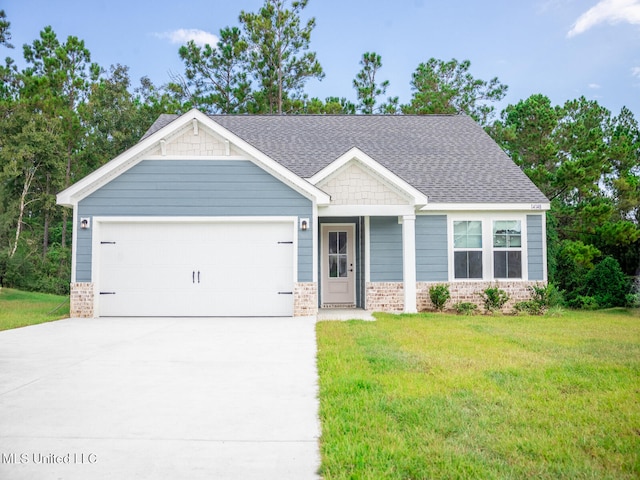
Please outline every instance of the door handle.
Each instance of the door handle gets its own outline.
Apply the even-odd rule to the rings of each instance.
[[[200,271],[197,272],[198,283],[200,283]]]
[[[192,271],[192,283],[195,283],[195,271]]]

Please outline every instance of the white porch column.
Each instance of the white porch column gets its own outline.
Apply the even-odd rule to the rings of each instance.
[[[415,215],[405,215],[401,217],[402,223],[403,251],[403,272],[404,294],[404,313],[417,313],[416,297],[417,293],[416,288],[416,253],[415,230]]]

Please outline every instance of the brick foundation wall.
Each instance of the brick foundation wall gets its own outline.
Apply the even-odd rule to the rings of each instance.
[[[402,282],[366,282],[366,304],[365,309],[371,311],[396,312],[402,312],[404,308],[404,288]]]
[[[91,318],[94,316],[93,307],[94,298],[93,289],[93,283],[87,282],[70,283],[70,317],[75,318]]]
[[[480,312],[484,312],[484,305],[482,300],[478,293],[489,287],[497,287],[506,291],[510,298],[503,308],[503,312],[511,312],[515,303],[531,299],[531,294],[527,287],[544,283],[537,281],[521,281],[517,282],[501,281],[493,281],[487,282],[480,281],[476,282],[456,282],[448,283],[451,297],[447,303],[446,308],[452,308],[455,303],[462,302],[467,302],[477,304]],[[432,310],[433,306],[429,297],[429,288],[434,285],[448,282],[417,282],[417,311]]]
[[[318,291],[317,284],[313,282],[306,282],[304,283],[296,283],[294,286],[294,316],[312,316],[318,314]]]

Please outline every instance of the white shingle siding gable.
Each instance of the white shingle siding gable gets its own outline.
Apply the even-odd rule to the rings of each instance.
[[[322,190],[331,195],[331,204],[336,205],[405,205],[409,204],[408,200],[401,196],[387,185],[373,176],[373,175],[355,163],[351,163],[335,175],[317,185]]]
[[[196,157],[209,156],[231,156],[240,155],[241,153],[237,148],[207,132],[205,129],[199,129],[196,135],[193,129],[189,128],[180,135],[166,140],[163,148],[159,143],[150,153],[150,155],[167,156],[192,156]]]

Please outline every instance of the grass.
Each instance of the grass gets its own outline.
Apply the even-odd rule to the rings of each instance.
[[[2,288],[0,291],[0,331],[57,320],[69,317],[69,297],[31,292],[25,292],[12,289]]]
[[[378,321],[321,322],[317,324],[320,395],[322,474],[324,479],[623,479],[640,478],[640,317],[637,311],[615,310],[594,312],[566,312],[561,316],[550,317],[506,316],[460,316],[437,314],[403,315],[377,315]]]

